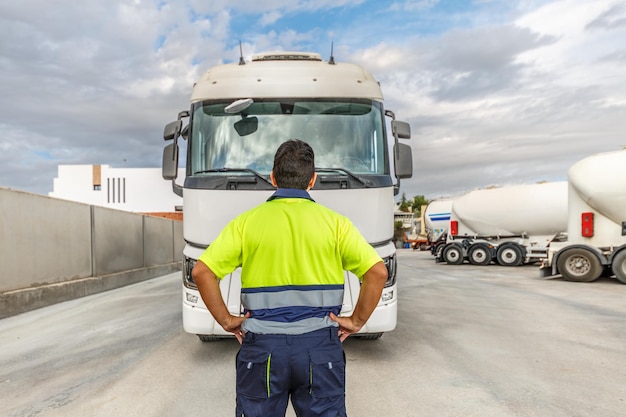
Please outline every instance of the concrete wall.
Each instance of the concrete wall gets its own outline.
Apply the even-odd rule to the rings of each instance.
[[[142,215],[12,190],[0,188],[0,318],[74,298],[130,284],[174,271],[179,270],[184,244],[182,222]]]

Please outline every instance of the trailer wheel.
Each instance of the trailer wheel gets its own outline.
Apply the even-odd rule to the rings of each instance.
[[[442,253],[445,246],[445,244],[443,243],[438,243],[430,247],[431,253],[431,254],[437,258],[441,258]]]
[[[488,265],[492,260],[492,254],[489,246],[483,243],[476,243],[471,245],[468,251],[468,256],[469,262],[473,265]]]
[[[581,282],[591,282],[599,278],[602,272],[602,266],[597,256],[588,250],[581,248],[572,248],[565,251],[559,255],[557,265],[559,271],[564,279],[568,281]]]
[[[498,263],[503,266],[518,266],[523,263],[522,254],[522,250],[515,244],[509,243],[505,243],[498,248],[496,256]]]
[[[616,277],[621,283],[626,284],[626,250],[622,250],[613,258],[612,265],[612,271]]]
[[[463,263],[463,249],[460,245],[456,244],[449,244],[444,247],[443,252],[443,258],[446,263],[450,265],[458,265]]]

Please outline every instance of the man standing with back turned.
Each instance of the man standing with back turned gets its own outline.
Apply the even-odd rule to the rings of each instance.
[[[241,345],[236,362],[236,417],[285,417],[289,397],[298,417],[346,417],[345,396],[345,358],[341,342],[363,327],[378,303],[388,274],[380,257],[347,218],[313,201],[308,192],[316,181],[314,152],[308,144],[299,140],[288,140],[277,149],[270,178],[277,190],[266,202],[232,220],[201,256],[191,273],[204,302],[216,321],[227,331],[234,333]],[[246,313],[243,317],[230,315],[219,290],[219,280],[241,266],[241,301]],[[344,283],[344,269],[363,279],[358,301],[351,317],[338,317],[342,306]]]

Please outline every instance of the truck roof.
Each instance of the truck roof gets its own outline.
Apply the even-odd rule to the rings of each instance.
[[[382,101],[383,97],[379,84],[368,71],[358,65],[347,63],[331,63],[322,61],[321,56],[315,53],[289,52],[273,52],[253,55],[252,61],[241,64],[236,63],[219,65],[211,68],[202,76],[194,86],[191,99],[192,102],[217,99],[266,98],[300,97],[305,98],[363,98]]]

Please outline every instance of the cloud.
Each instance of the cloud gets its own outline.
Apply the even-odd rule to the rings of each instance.
[[[278,20],[283,16],[283,14],[277,11],[272,11],[267,13],[263,14],[260,20],[260,24],[263,26],[267,26],[274,23]]]
[[[395,11],[420,11],[433,8],[437,4],[441,1],[439,0],[410,0],[412,1],[396,2],[392,3],[389,7],[390,10]]]
[[[483,28],[469,31],[453,31],[427,46],[423,59],[424,68],[437,76],[431,83],[435,87],[432,94],[436,99],[453,101],[476,97],[485,97],[507,88],[515,88],[519,82],[519,77],[525,66],[515,60],[521,53],[556,42],[553,37],[541,36],[526,29],[522,29],[511,26],[500,26]]]
[[[625,143],[626,80],[623,75],[626,62],[626,0],[573,0],[440,2],[436,0],[383,2],[358,0],[232,1],[177,0],[121,2],[116,0],[88,2],[30,0],[0,4],[0,122],[4,137],[0,144],[0,185],[45,193],[50,192],[58,163],[100,163],[114,166],[157,167],[161,159],[163,126],[189,105],[191,86],[209,66],[239,60],[239,40],[247,60],[254,53],[277,49],[314,51],[328,56],[332,40],[336,60],[360,63],[380,81],[388,108],[394,110],[398,118],[412,123],[415,178],[401,181],[407,195],[444,196],[487,185],[564,179],[568,166],[593,153],[621,148]]]
[[[625,80],[617,73],[623,70],[624,50],[616,33],[594,34],[584,28],[594,15],[603,16],[610,7],[596,3],[590,18],[588,8],[568,2],[552,2],[509,24],[449,31],[438,37],[416,37],[408,41],[409,49],[382,44],[357,52],[352,58],[370,67],[380,81],[389,107],[412,125],[415,174],[413,179],[403,181],[402,188],[408,195],[423,194],[431,197],[456,194],[487,186],[564,180],[569,167],[578,160],[597,152],[619,149],[624,145]],[[564,22],[562,28],[546,27],[543,22]],[[568,15],[565,11],[573,7],[574,14]]]
[[[590,30],[599,29],[603,29],[608,30],[617,28],[626,27],[626,3],[618,3],[609,7],[609,9],[599,15],[589,23],[586,25],[586,29]]]

